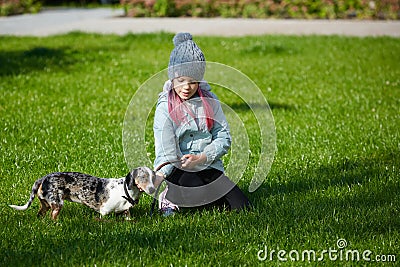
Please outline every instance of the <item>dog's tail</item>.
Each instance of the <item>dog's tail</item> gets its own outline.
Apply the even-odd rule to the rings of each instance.
[[[20,210],[23,211],[29,208],[31,205],[34,199],[36,194],[37,194],[38,190],[42,183],[44,178],[43,178],[36,180],[32,188],[32,189],[29,201],[24,205],[23,206],[11,205],[8,206],[16,210]]]

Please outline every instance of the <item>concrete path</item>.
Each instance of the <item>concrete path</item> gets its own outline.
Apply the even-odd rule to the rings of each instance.
[[[369,21],[347,20],[295,20],[261,19],[187,18],[125,18],[121,9],[100,8],[98,9],[63,9],[45,10],[37,14],[30,14],[7,17],[0,17],[0,35],[33,36],[44,36],[67,33],[73,31],[77,31],[108,34],[112,33],[120,35],[129,33],[170,32],[188,31],[195,35],[243,36],[248,35],[273,34],[308,35],[312,34],[321,35],[374,36],[387,36],[400,37],[400,21]]]

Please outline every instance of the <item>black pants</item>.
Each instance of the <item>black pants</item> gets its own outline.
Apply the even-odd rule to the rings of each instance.
[[[215,201],[205,206],[212,206],[227,207],[232,210],[238,210],[249,207],[250,203],[248,199],[240,189],[233,182],[229,180],[226,176],[221,178],[222,172],[218,170],[214,169],[207,169],[197,172],[191,172],[185,171],[175,168],[171,175],[166,179],[170,182],[176,185],[184,187],[197,187],[209,184],[214,181],[218,179],[225,179],[224,185],[229,184],[228,192],[221,197]],[[166,197],[173,202],[174,197],[181,193],[178,187],[169,187],[168,192]],[[190,202],[191,195],[185,197]]]

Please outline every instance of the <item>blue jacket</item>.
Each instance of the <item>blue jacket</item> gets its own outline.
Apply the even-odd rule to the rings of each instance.
[[[214,125],[209,131],[206,124],[202,102],[200,97],[195,96],[185,102],[198,119],[194,119],[188,114],[186,114],[187,122],[183,123],[179,126],[174,123],[168,112],[168,91],[164,91],[159,97],[155,113],[153,129],[155,141],[155,150],[156,158],[154,164],[155,168],[165,162],[173,162],[178,160],[184,155],[205,153],[207,157],[207,161],[203,166],[199,166],[193,171],[199,171],[206,168],[214,168],[224,172],[224,169],[221,157],[227,153],[231,144],[231,138],[228,123],[222,109],[219,101],[215,95],[210,92],[214,98],[210,102],[214,115]],[[180,167],[179,163],[165,166],[159,171],[168,176],[171,174],[174,166]],[[206,83],[208,91],[211,88]]]

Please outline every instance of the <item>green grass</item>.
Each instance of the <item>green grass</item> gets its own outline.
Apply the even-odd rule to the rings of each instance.
[[[186,211],[172,218],[148,217],[151,198],[146,195],[134,210],[135,222],[121,222],[111,216],[102,222],[97,221],[98,214],[82,205],[67,202],[57,222],[36,218],[38,200],[26,212],[18,212],[11,209],[6,204],[23,204],[28,198],[32,184],[37,178],[54,171],[80,171],[103,177],[121,177],[128,172],[123,153],[122,130],[125,111],[136,89],[152,75],[167,66],[172,44],[170,34],[121,36],[72,33],[67,35],[42,38],[0,37],[0,113],[1,117],[0,148],[0,266],[141,266],[207,266],[306,265],[308,262],[279,262],[275,253],[273,261],[259,262],[257,252],[266,246],[270,250],[335,250],[337,239],[344,238],[348,243],[347,249],[373,252],[373,256],[393,254],[400,262],[400,184],[400,54],[400,39],[382,37],[378,38],[268,36],[239,38],[195,37],[208,60],[223,63],[241,70],[258,85],[269,102],[275,119],[278,150],[271,170],[262,186],[252,194],[246,192],[255,207],[249,212]],[[258,156],[257,124],[249,110],[239,105],[222,90],[217,90],[220,99],[234,107],[249,129],[253,163]],[[327,255],[323,262],[310,262],[312,266],[365,265],[365,261],[330,261]],[[239,185],[244,191],[248,186],[253,171],[249,167]]]

